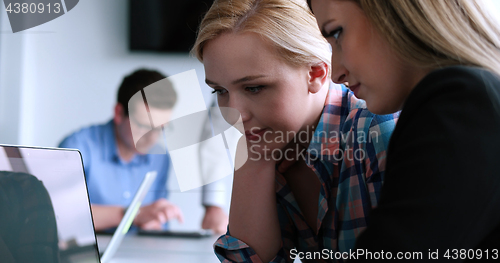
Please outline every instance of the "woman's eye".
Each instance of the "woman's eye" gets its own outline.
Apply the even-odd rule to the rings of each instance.
[[[227,91],[224,89],[214,89],[212,92],[212,94],[222,95],[226,93]]]
[[[244,89],[250,92],[251,93],[255,93],[253,94],[260,92],[262,90],[264,86],[260,85],[262,86],[248,87],[247,87]]]
[[[324,37],[327,38],[332,37],[336,39],[337,40],[339,38],[342,31],[342,28],[340,27],[326,34],[324,34]]]

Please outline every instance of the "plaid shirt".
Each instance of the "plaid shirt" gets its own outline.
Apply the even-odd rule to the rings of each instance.
[[[282,246],[277,255],[271,262],[293,262],[290,250],[295,248],[299,252],[320,252],[324,249],[334,252],[347,252],[354,247],[356,237],[367,227],[369,211],[377,206],[385,170],[386,152],[391,134],[395,126],[399,113],[388,115],[376,115],[368,111],[363,100],[358,99],[344,86],[331,83],[321,118],[305,155],[306,163],[317,175],[321,184],[318,206],[317,224],[318,234],[309,227],[283,175],[276,171],[276,188],[278,216],[281,230]],[[214,245],[215,253],[222,262],[262,262],[253,249],[243,242],[231,236],[229,232],[219,238]],[[314,262],[330,262],[335,260],[320,260]]]

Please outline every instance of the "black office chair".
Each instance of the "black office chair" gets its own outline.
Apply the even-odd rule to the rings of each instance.
[[[34,262],[47,263],[59,263],[59,253],[57,228],[55,216],[51,200],[47,191],[42,182],[35,177],[29,174],[6,171],[0,171],[0,253],[2,256],[1,261],[8,263],[30,263]]]

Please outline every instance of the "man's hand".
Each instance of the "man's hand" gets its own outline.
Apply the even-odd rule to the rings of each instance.
[[[180,209],[176,206],[165,199],[162,198],[149,205],[141,207],[138,214],[135,218],[133,223],[143,229],[148,230],[161,230],[162,224],[163,224],[173,219],[177,219],[181,224],[183,221],[183,215]]]
[[[214,233],[218,234],[222,234],[226,233],[228,222],[228,217],[224,211],[220,207],[214,206],[207,206],[206,209],[204,217],[202,223],[202,228],[205,229],[210,229],[215,232]]]

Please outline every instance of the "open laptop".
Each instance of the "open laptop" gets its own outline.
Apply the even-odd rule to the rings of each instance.
[[[42,261],[38,260],[44,256],[32,255],[39,262],[45,262],[78,263],[82,262],[97,263],[108,263],[118,248],[124,236],[128,231],[140,207],[143,200],[156,177],[156,171],[147,173],[103,255],[100,260],[93,224],[81,155],[79,150],[0,145],[0,185],[0,189],[10,189],[0,202],[9,203],[5,206],[12,209],[14,215],[39,215],[34,217],[19,220],[6,215],[4,210],[0,216],[0,220],[14,224],[21,221],[26,222],[30,220],[35,222],[35,229],[50,229],[49,225],[54,227],[58,237],[53,239],[44,237],[43,231],[41,239],[48,244],[44,249],[38,249],[36,244],[31,247],[25,244],[22,245],[33,251],[39,251],[43,254],[50,245],[50,241],[54,243],[54,253],[58,254],[59,259]],[[16,248],[11,247],[18,242],[20,234],[15,232],[26,228],[25,225],[18,227],[3,225],[0,229],[4,236],[0,236],[0,249],[12,250],[14,257]],[[26,195],[19,191],[29,191],[33,189],[25,189],[27,184],[22,180],[36,183],[38,193],[34,194],[33,200],[26,200]],[[47,200],[43,206],[39,205],[42,210],[34,210],[21,213],[17,212],[28,206],[16,200],[21,200],[37,209],[36,204],[44,203],[44,196]],[[13,179],[15,180],[1,180],[2,178]],[[21,208],[15,208],[18,203]],[[43,222],[40,216],[43,212]]]

